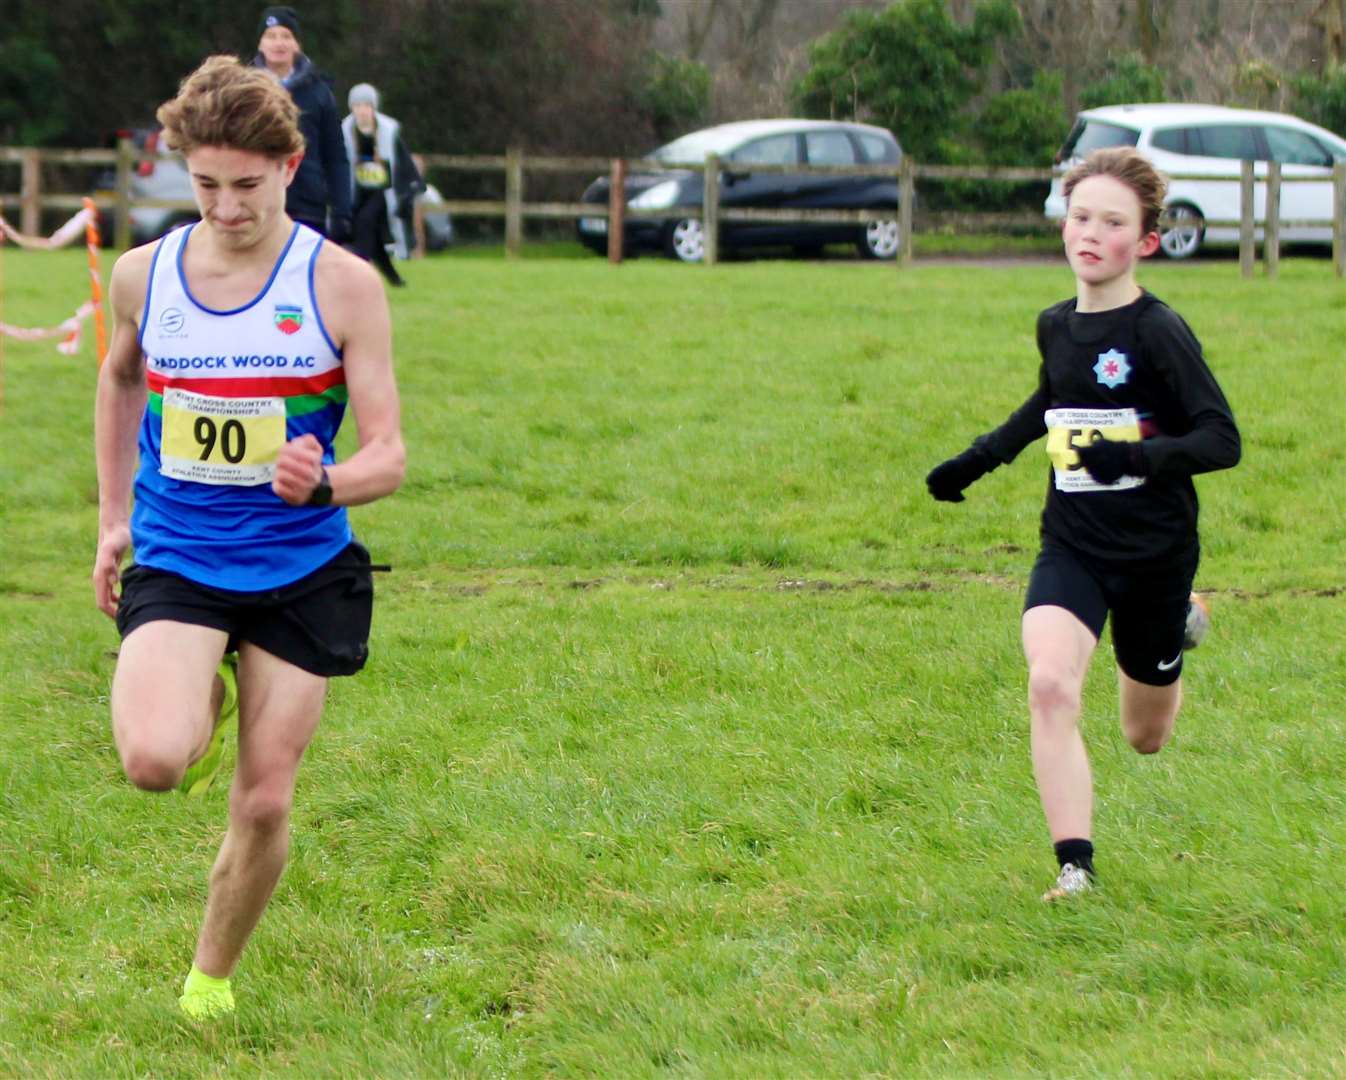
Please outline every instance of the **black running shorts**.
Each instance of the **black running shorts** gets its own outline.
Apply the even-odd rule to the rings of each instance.
[[[1170,685],[1180,677],[1183,665],[1183,646],[1188,605],[1199,557],[1198,547],[1161,565],[1137,569],[1101,566],[1062,546],[1045,543],[1031,573],[1023,610],[1041,606],[1059,606],[1073,613],[1099,638],[1111,612],[1113,649],[1119,668],[1135,681],[1154,686]]]
[[[214,628],[229,634],[228,652],[245,641],[314,675],[326,677],[356,674],[366,663],[372,612],[373,588],[368,551],[355,541],[318,570],[284,587],[256,592],[225,590],[195,583],[177,574],[133,564],[123,574],[116,623],[123,638],[147,622],[168,620]]]

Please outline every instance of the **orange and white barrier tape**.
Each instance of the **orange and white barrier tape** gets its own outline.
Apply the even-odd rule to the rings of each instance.
[[[101,239],[99,229],[99,215],[93,200],[85,196],[81,213],[85,218],[85,231],[90,279],[91,300],[95,326],[96,361],[100,368],[107,351],[107,346],[100,264]]]
[[[32,341],[43,340],[57,337],[62,338],[55,348],[64,355],[75,355],[78,350],[84,320],[94,313],[95,307],[93,301],[87,301],[78,308],[74,314],[56,326],[43,328],[32,328],[16,326],[0,321],[0,334],[22,341]]]
[[[63,247],[69,244],[85,232],[91,217],[97,217],[91,200],[86,200],[85,206],[48,238],[39,237],[22,234],[0,215],[0,233],[20,247],[32,250],[49,250]]]
[[[48,250],[66,246],[82,232],[85,236],[88,253],[91,299],[80,306],[70,317],[53,327],[22,327],[0,321],[0,335],[23,341],[34,341],[61,338],[56,347],[63,355],[75,355],[78,350],[84,322],[91,314],[95,317],[97,360],[100,365],[106,352],[106,336],[102,303],[103,292],[99,264],[100,239],[97,210],[92,200],[85,198],[83,208],[49,238],[32,237],[19,233],[0,214],[0,233],[21,247],[28,249]]]

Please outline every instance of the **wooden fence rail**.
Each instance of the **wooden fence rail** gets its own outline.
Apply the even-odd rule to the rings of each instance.
[[[427,170],[503,173],[505,199],[449,199],[441,206],[453,216],[503,218],[507,254],[517,257],[523,245],[525,219],[572,220],[597,217],[606,219],[609,259],[619,262],[625,220],[670,217],[668,209],[644,210],[631,207],[617,194],[624,191],[624,178],[635,173],[702,172],[704,196],[701,206],[678,207],[678,216],[705,221],[705,262],[712,266],[718,259],[718,225],[728,222],[846,223],[863,224],[876,220],[883,211],[725,208],[721,196],[725,163],[712,154],[702,162],[672,163],[651,159],[613,159],[592,157],[528,156],[516,148],[503,155],[422,155]],[[83,199],[78,195],[44,193],[41,172],[46,165],[112,168],[116,177],[113,189],[94,193],[95,205],[115,210],[117,248],[130,247],[130,209],[142,207],[192,211],[196,205],[189,199],[133,198],[131,178],[141,161],[172,160],[172,154],[141,154],[124,138],[115,149],[59,149],[0,147],[0,164],[19,164],[21,184],[17,193],[0,192],[0,208],[19,207],[21,232],[37,234],[43,209],[78,209]],[[818,166],[751,164],[751,173],[891,177],[898,183],[899,267],[911,263],[919,224],[926,227],[953,226],[960,230],[1043,226],[1043,217],[1033,213],[914,213],[916,181],[1050,182],[1056,174],[1050,169],[1026,167],[919,165],[906,157],[897,165]],[[1327,226],[1328,220],[1287,220],[1279,217],[1281,186],[1286,183],[1331,182],[1333,190],[1332,233],[1333,264],[1337,277],[1346,277],[1346,164],[1337,163],[1330,178],[1284,177],[1279,163],[1241,162],[1239,219],[1205,221],[1206,226],[1240,228],[1240,263],[1244,276],[1252,276],[1255,260],[1254,184],[1266,185],[1266,216],[1262,242],[1265,273],[1275,276],[1279,263],[1281,229]],[[529,202],[524,198],[528,173],[609,175],[611,197],[607,203]],[[1211,180],[1205,176],[1173,173],[1173,180]]]

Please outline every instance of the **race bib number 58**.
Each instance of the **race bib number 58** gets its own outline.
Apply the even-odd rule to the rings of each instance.
[[[1141,440],[1140,419],[1135,409],[1052,409],[1045,412],[1047,431],[1046,449],[1053,466],[1056,489],[1063,492],[1120,491],[1144,485],[1144,478],[1124,476],[1115,484],[1103,485],[1094,480],[1080,462],[1077,450],[1101,438],[1119,441],[1136,442]]]
[[[160,473],[169,478],[206,484],[252,486],[269,483],[274,476],[275,462],[286,437],[286,415],[284,398],[228,398],[205,395],[172,387],[164,392]]]

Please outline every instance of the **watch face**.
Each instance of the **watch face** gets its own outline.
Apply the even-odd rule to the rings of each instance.
[[[315,506],[329,506],[332,500],[332,490],[327,472],[325,467],[317,484],[308,500],[308,505]]]

